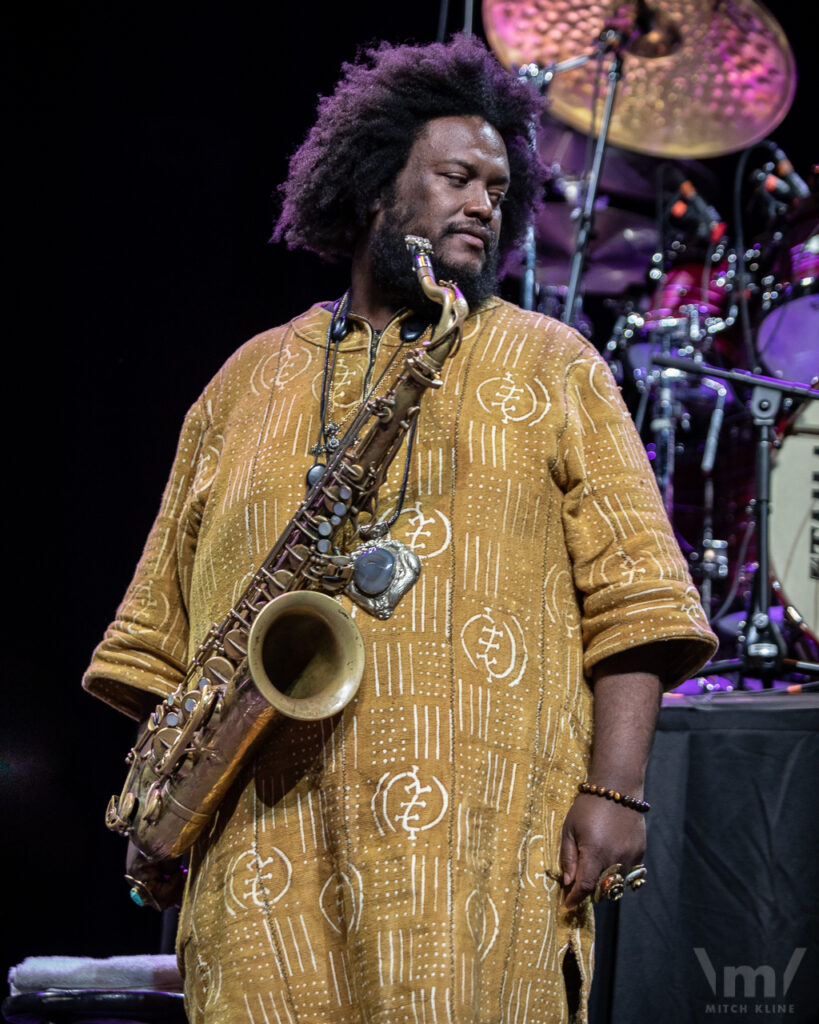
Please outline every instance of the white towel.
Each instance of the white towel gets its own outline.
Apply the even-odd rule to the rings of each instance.
[[[138,955],[101,958],[62,956],[28,957],[21,963],[10,969],[8,981],[12,995],[49,989],[140,990],[179,992],[183,989],[175,955]]]

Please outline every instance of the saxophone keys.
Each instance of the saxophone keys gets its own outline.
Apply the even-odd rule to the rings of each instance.
[[[284,569],[279,569],[273,574],[272,579],[275,586],[282,592],[287,591],[293,579],[293,573]]]
[[[245,632],[239,629],[235,629],[228,632],[223,639],[223,645],[226,656],[233,662],[238,663],[246,657],[247,651],[247,636]]]
[[[168,726],[155,733],[152,740],[152,750],[155,760],[159,761],[175,743],[179,735],[180,731],[176,726]]]
[[[317,461],[311,466],[306,475],[306,483],[308,491],[312,489],[318,481],[322,478],[323,474],[326,469],[326,465]],[[311,453],[315,455],[323,454],[323,451],[320,451],[311,449]],[[323,448],[323,445],[315,445],[315,449]]]
[[[110,830],[123,834],[127,829],[136,805],[135,799],[132,793],[128,793],[122,801],[122,806],[118,797],[112,796],[109,801],[106,811],[105,819],[106,825]],[[126,801],[128,797],[132,798],[130,804]],[[127,811],[129,813],[123,813],[123,806]]]
[[[311,551],[305,544],[297,544],[287,548],[290,562],[294,569],[299,569],[302,564],[310,558]]]
[[[233,664],[227,658],[220,656],[215,656],[207,660],[203,667],[203,681],[200,681],[200,686],[209,684],[215,686],[227,686],[233,676],[235,669]]]
[[[152,786],[146,798],[143,813],[144,820],[149,823],[157,819],[162,805],[162,796],[158,782]]]
[[[187,716],[191,715],[196,709],[200,701],[202,694],[202,690],[195,690],[186,694],[182,700],[182,709]]]
[[[129,791],[119,802],[117,808],[118,816],[122,824],[129,823],[136,809],[136,799],[133,793]]]

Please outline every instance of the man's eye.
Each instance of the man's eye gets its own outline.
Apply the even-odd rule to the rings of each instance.
[[[459,186],[463,186],[467,184],[468,179],[464,175],[456,174],[448,174],[446,176],[451,183]]]
[[[493,206],[498,207],[504,203],[507,197],[505,193],[501,192],[502,193],[491,193],[490,195]]]

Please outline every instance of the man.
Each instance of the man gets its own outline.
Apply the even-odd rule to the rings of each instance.
[[[609,865],[638,866],[646,843],[641,789],[662,687],[675,685],[705,662],[715,644],[670,529],[644,454],[610,374],[590,344],[567,327],[493,298],[498,263],[520,236],[537,194],[540,175],[525,138],[538,102],[474,40],[462,37],[445,46],[380,47],[346,69],[334,95],[320,102],[318,121],[292,161],[276,237],[331,258],[350,258],[350,288],[346,301],[314,307],[287,325],[256,337],[233,355],[188,414],[165,497],[134,581],[84,680],[87,688],[138,719],[180,682],[187,662],[211,623],[224,617],[304,496],[305,475],[370,394],[379,394],[395,375],[404,346],[414,345],[439,314],[421,294],[402,240],[408,232],[431,239],[438,278],[457,280],[470,305],[461,351],[445,366],[443,388],[424,397],[412,450],[398,458],[380,495],[378,514],[422,560],[422,576],[385,622],[354,609],[369,660],[358,696],[329,722],[288,724],[262,745],[193,849],[178,938],[190,1021],[464,1022],[584,1020],[591,969],[591,893]],[[588,782],[614,798],[578,789]]]

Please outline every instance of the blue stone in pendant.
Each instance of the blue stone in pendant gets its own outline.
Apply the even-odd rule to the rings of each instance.
[[[382,547],[374,546],[363,551],[356,557],[353,576],[356,587],[365,594],[376,595],[385,591],[392,581],[395,569],[395,556],[389,551]]]

